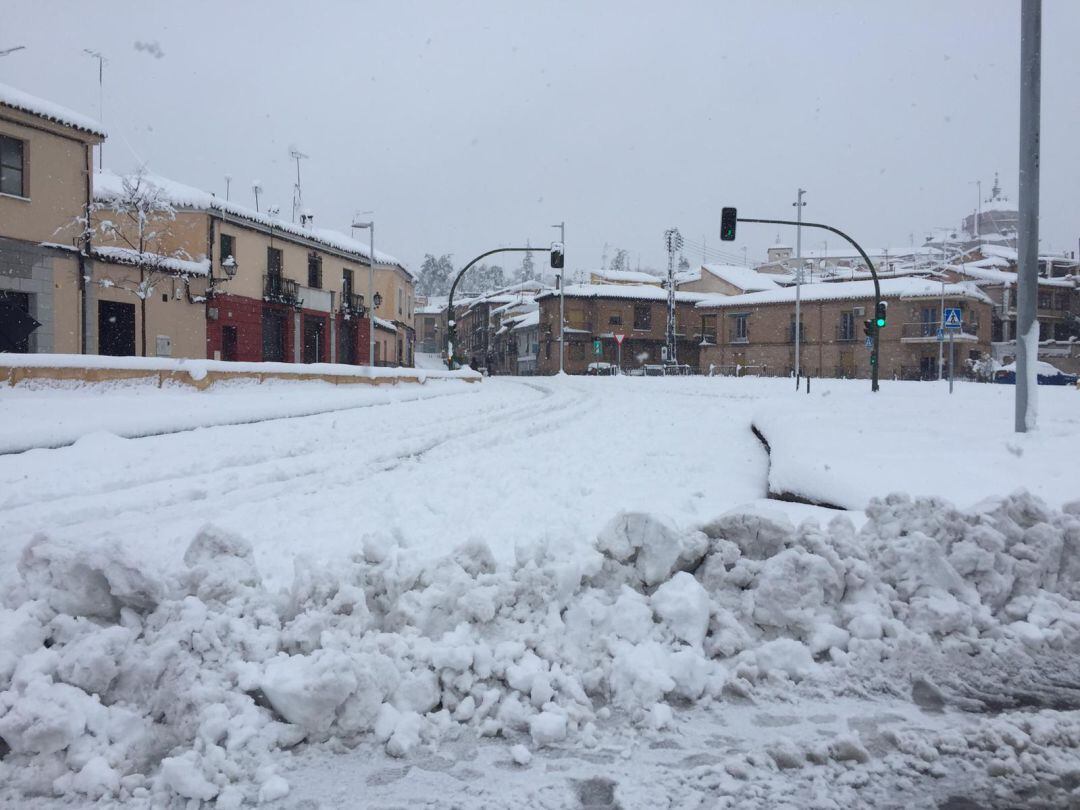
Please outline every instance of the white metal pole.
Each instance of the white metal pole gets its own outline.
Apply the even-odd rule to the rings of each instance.
[[[375,363],[375,346],[374,297],[375,293],[374,286],[374,267],[375,263],[374,240],[374,223],[372,221],[366,224],[369,229],[369,278],[368,301],[369,339],[369,366],[374,367]],[[453,313],[449,314],[453,318]]]
[[[954,372],[955,360],[954,341],[953,330],[949,329],[949,342],[950,350],[949,354],[950,362],[949,387],[949,393],[952,394],[953,392]]]
[[[564,221],[556,225],[560,230],[560,243],[563,247],[564,263],[564,267],[558,276],[559,281],[560,299],[560,315],[559,319],[560,323],[559,340],[559,374],[564,373],[565,355],[564,345],[565,343],[565,292],[566,280],[565,257],[565,222]]]
[[[806,191],[799,188],[795,205],[797,209],[796,264],[796,293],[794,338],[795,344],[795,367],[796,387],[798,391],[801,374],[801,283],[802,277],[801,244],[801,232],[802,210],[805,204],[801,200]]]
[[[1036,365],[1039,333],[1036,311],[1038,267],[1041,57],[1041,0],[1021,0],[1021,69],[1018,244],[1016,389],[1015,394],[1015,431],[1023,433],[1035,428],[1037,383]]]
[[[947,243],[943,236],[943,256],[941,272],[942,272],[942,281],[940,310],[939,321],[939,329],[942,330],[942,337],[938,338],[939,352],[939,381],[944,379],[943,371],[944,351],[943,331],[944,327],[945,291],[945,279],[944,275],[947,256]]]

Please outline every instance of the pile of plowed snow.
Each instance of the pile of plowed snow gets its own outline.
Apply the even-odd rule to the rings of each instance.
[[[810,521],[797,528],[778,514],[736,511],[688,532],[648,514],[618,514],[600,534],[592,554],[568,564],[541,547],[520,553],[514,566],[498,567],[488,547],[471,543],[436,561],[373,539],[353,559],[327,566],[299,560],[291,589],[272,593],[261,582],[248,541],[207,527],[191,542],[181,570],[153,576],[117,547],[76,548],[39,537],[21,555],[19,586],[5,595],[0,631],[0,782],[22,793],[152,800],[156,806],[211,799],[224,808],[282,797],[290,788],[269,764],[273,751],[308,741],[376,739],[398,757],[463,727],[516,742],[515,760],[528,755],[519,745],[590,744],[596,736],[595,720],[619,713],[630,722],[661,729],[672,721],[672,706],[818,683],[824,691],[903,654],[1011,647],[1076,652],[1080,638],[1080,502],[1055,511],[1023,492],[964,513],[941,501],[893,496],[872,503],[860,532],[842,515],[823,528]]]

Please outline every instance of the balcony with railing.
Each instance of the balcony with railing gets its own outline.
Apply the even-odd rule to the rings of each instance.
[[[701,346],[715,346],[717,343],[718,334],[716,329],[705,329],[699,331],[694,334],[694,338]]]
[[[364,317],[366,313],[366,309],[364,305],[364,295],[346,291],[341,294],[341,310],[345,315],[360,317]]]
[[[289,305],[295,305],[299,304],[298,282],[276,274],[264,275],[264,298],[270,302]]]
[[[923,322],[905,323],[901,325],[901,342],[915,343],[936,342],[938,338],[938,331],[941,327],[941,321],[921,321]],[[954,339],[973,341],[978,340],[978,321],[964,321],[959,329],[951,330],[946,329],[943,333],[944,339],[948,339],[949,331],[953,331]]]

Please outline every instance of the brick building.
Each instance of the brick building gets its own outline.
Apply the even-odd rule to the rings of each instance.
[[[651,285],[591,285],[568,285],[565,290],[565,325],[566,349],[564,369],[569,374],[585,374],[591,362],[617,364],[620,354],[614,335],[625,335],[621,349],[621,368],[627,371],[662,362],[667,316],[667,290]],[[559,371],[559,292],[549,290],[536,298],[539,305],[537,374],[553,374]],[[707,296],[698,293],[676,292],[676,311],[677,362],[698,368],[701,318],[694,305]],[[600,354],[595,353],[595,341],[600,343]]]
[[[881,332],[880,373],[883,378],[912,379],[938,379],[938,332],[942,299],[946,307],[959,307],[963,313],[963,330],[954,336],[958,375],[965,371],[965,361],[980,359],[990,352],[991,300],[972,283],[945,284],[918,278],[882,279],[881,298],[888,303],[888,324]],[[730,296],[710,296],[696,304],[702,338],[700,365],[704,373],[751,373],[769,376],[787,376],[794,372],[795,334],[795,288]],[[864,321],[873,316],[874,294],[872,281],[804,284],[801,291],[801,369],[813,377],[861,378],[870,377],[870,351],[865,345]]]

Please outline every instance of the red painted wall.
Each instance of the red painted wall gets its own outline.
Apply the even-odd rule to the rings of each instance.
[[[294,362],[293,352],[295,325],[293,308],[270,305],[259,299],[218,294],[208,302],[208,309],[216,308],[218,315],[216,319],[207,318],[207,358],[212,359],[215,353],[222,351],[223,338],[222,333],[224,326],[235,326],[237,331],[237,362],[262,362],[262,315],[264,308],[272,307],[284,310],[286,314],[286,362]],[[363,365],[367,363],[369,347],[369,326],[367,318],[354,318],[352,322],[356,324],[356,356],[358,364]],[[325,334],[329,335],[329,319],[326,313],[302,310],[302,314],[325,318]],[[327,363],[330,358],[328,341],[324,346],[321,360]],[[338,314],[336,327],[340,330],[343,322],[343,315]]]

